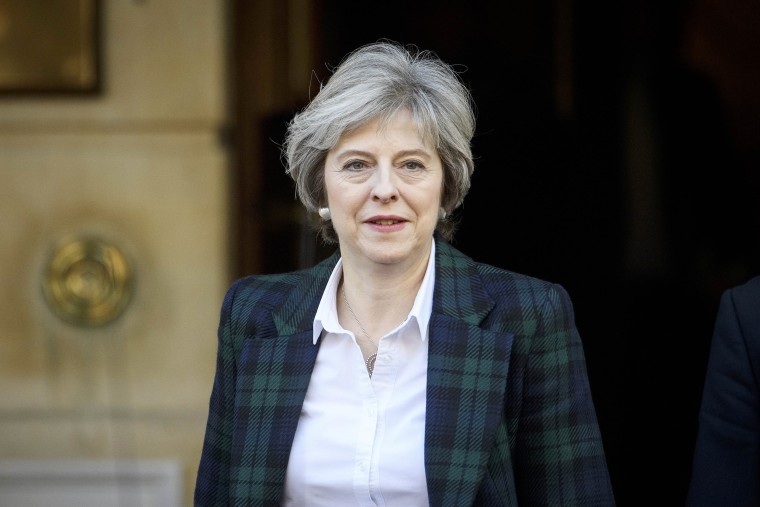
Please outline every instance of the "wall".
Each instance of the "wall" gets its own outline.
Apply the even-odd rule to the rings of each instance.
[[[178,459],[182,465],[184,501],[189,506],[201,447],[213,372],[218,312],[228,280],[227,153],[219,134],[225,122],[225,2],[202,0],[104,0],[102,7],[102,92],[89,96],[34,96],[0,97],[0,428],[0,459]],[[134,294],[122,315],[104,326],[83,329],[59,319],[41,297],[42,271],[54,242],[68,233],[95,235],[114,243],[127,255],[135,276]]]

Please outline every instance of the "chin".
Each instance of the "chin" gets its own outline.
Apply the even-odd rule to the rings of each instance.
[[[379,253],[375,252],[367,256],[374,262],[380,264],[393,265],[402,262],[410,256],[408,255],[399,255],[389,252],[385,252]]]

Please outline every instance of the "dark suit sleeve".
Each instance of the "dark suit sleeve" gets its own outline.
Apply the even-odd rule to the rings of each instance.
[[[218,331],[218,346],[216,371],[209,403],[209,412],[199,468],[195,487],[194,506],[223,506],[228,504],[230,455],[232,432],[235,367],[234,350],[230,323],[235,285],[228,290],[223,303]]]
[[[704,506],[760,506],[760,409],[758,405],[757,352],[760,328],[760,277],[751,291],[749,286],[728,290],[722,295],[713,335],[699,416],[699,424],[687,505],[691,507]]]

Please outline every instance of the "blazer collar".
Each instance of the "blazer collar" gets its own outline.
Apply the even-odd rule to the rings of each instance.
[[[494,302],[485,291],[482,285],[473,260],[436,236],[436,275],[433,306],[433,314],[439,313],[472,325],[478,325],[493,308]],[[337,251],[312,268],[303,271],[304,276],[299,281],[298,287],[290,293],[284,304],[274,313],[273,317],[280,335],[289,335],[311,329],[319,302],[330,275],[340,257]]]
[[[322,295],[328,280],[339,258],[338,250],[324,260],[313,267],[302,271],[303,276],[298,279],[298,284],[290,292],[282,306],[273,312],[273,318],[279,334],[285,336],[303,332],[311,331],[315,315]]]
[[[436,238],[436,276],[433,309],[433,313],[439,313],[464,322],[471,325],[479,325],[495,304],[483,287],[475,263],[472,259],[442,240]]]

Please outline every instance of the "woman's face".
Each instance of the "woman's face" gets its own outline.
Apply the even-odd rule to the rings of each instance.
[[[386,264],[427,262],[432,237],[437,223],[443,184],[443,170],[441,161],[434,147],[420,137],[411,115],[407,110],[400,110],[382,130],[378,130],[379,120],[368,123],[353,132],[343,135],[327,155],[325,165],[325,187],[334,228],[338,235],[342,256],[348,261]]]

